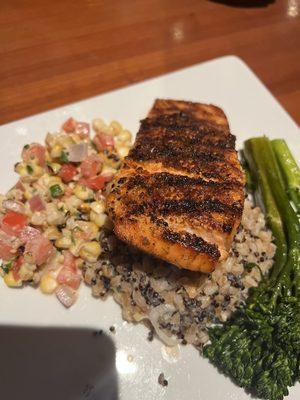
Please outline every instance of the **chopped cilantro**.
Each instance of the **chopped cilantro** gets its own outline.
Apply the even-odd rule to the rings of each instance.
[[[62,151],[60,157],[60,161],[63,163],[67,163],[69,162],[68,155],[66,152]]]
[[[5,274],[9,274],[8,273],[12,267],[13,263],[13,261],[9,261],[8,263],[4,264],[2,263],[0,266],[4,272]]]
[[[249,272],[254,268],[258,266],[257,265],[256,263],[248,263],[245,265],[245,269]]]
[[[33,172],[33,169],[31,165],[27,164],[26,167],[27,172],[30,174],[34,173]]]
[[[63,195],[64,193],[64,192],[60,185],[58,184],[54,184],[56,185],[51,186],[49,189],[52,197],[57,198]]]
[[[25,144],[23,148],[26,150],[31,146],[28,144],[26,144],[26,146]]]
[[[83,232],[83,228],[82,230],[79,226],[75,226],[73,230],[76,231],[78,231]]]

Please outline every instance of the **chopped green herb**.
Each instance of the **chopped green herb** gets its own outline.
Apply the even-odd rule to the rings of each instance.
[[[9,261],[8,263],[4,264],[2,263],[0,266],[4,272],[5,274],[9,274],[8,273],[12,267],[13,263],[13,261]]]
[[[58,211],[63,212],[64,212],[64,206],[62,206],[58,208]]]
[[[82,230],[79,226],[75,226],[73,230],[74,231],[78,231],[83,232],[83,228]]]
[[[26,150],[31,146],[28,144],[26,144],[26,146],[25,144],[23,148]]]
[[[34,173],[33,172],[33,169],[31,165],[27,164],[26,167],[27,172],[30,174]]]
[[[57,198],[63,195],[64,193],[64,192],[60,185],[58,184],[54,184],[56,185],[51,186],[49,189],[52,197]]]
[[[97,148],[94,142],[92,141],[90,141],[91,147],[95,150],[97,150]]]
[[[248,263],[245,265],[245,269],[249,272],[254,268],[259,266],[255,263]]]
[[[61,153],[60,160],[62,163],[67,163],[69,162],[68,155],[66,152],[62,151]]]
[[[74,246],[75,244],[75,240],[73,236],[73,234],[71,234],[71,241]]]

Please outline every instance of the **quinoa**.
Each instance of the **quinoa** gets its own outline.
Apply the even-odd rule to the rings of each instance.
[[[254,207],[250,200],[246,198],[241,225],[234,239],[228,259],[218,265],[211,274],[182,270],[170,264],[154,258],[133,248],[118,240],[111,231],[101,231],[100,238],[101,245],[104,250],[98,263],[90,265],[86,263],[83,269],[83,275],[86,283],[91,285],[93,295],[104,299],[110,294],[121,305],[123,318],[127,321],[134,322],[145,322],[168,345],[174,345],[178,343],[193,345],[201,351],[203,346],[209,339],[207,330],[209,326],[216,323],[225,322],[235,310],[245,302],[250,288],[258,285],[262,275],[266,274],[272,266],[276,246],[272,242],[272,233],[267,229],[264,216],[259,207]]]

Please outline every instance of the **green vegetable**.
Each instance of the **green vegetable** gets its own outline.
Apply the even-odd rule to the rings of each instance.
[[[13,263],[13,261],[9,261],[8,263],[4,264],[2,263],[0,266],[6,275],[9,272],[12,267]]]
[[[58,184],[56,184],[54,185],[49,188],[51,195],[53,198],[57,198],[63,195],[64,193],[64,192],[60,185]]]
[[[33,169],[31,165],[27,164],[26,167],[27,172],[30,174],[34,173],[33,172]]]
[[[23,149],[27,150],[27,148],[28,150],[30,146],[31,145],[28,144],[24,145]]]
[[[300,212],[300,170],[287,145],[284,139],[276,139],[272,141],[272,146],[285,181],[288,193],[297,211]]]
[[[204,354],[223,372],[228,375],[239,385],[257,397],[270,400],[280,400],[288,394],[288,387],[300,380],[300,224],[299,220],[290,202],[283,179],[270,142],[266,137],[249,139],[245,144],[245,154],[255,185],[255,197],[263,202],[268,221],[273,233],[274,239],[280,250],[276,251],[275,263],[269,279],[265,278],[258,287],[253,290],[248,299],[245,307],[238,310],[230,321],[224,325],[213,328],[210,333],[211,344],[204,348]],[[294,174],[290,169],[288,174]]]
[[[60,161],[63,163],[67,163],[69,162],[68,155],[66,152],[62,151],[60,157]]]

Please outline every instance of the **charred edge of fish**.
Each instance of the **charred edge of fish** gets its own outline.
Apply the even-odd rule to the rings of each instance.
[[[174,232],[166,228],[163,233],[163,237],[164,239],[174,243],[177,243],[185,247],[193,249],[200,253],[204,253],[208,255],[215,261],[219,259],[221,255],[216,245],[208,243],[200,237],[196,236],[195,234],[191,234],[186,232]]]
[[[235,180],[221,181],[207,181],[201,178],[188,177],[188,176],[176,174],[171,174],[167,172],[160,172],[162,173],[157,173],[141,175],[136,175],[130,176],[127,181],[126,185],[129,190],[134,188],[136,186],[147,188],[153,185],[159,187],[166,185],[170,187],[176,187],[174,188],[185,186],[189,187],[200,186],[207,188],[214,188],[217,190],[227,190],[234,189],[236,190],[242,188],[243,186],[240,182]]]
[[[164,199],[150,202],[143,201],[142,203],[132,203],[128,204],[128,208],[129,214],[137,215],[153,213],[154,212],[163,216],[186,214],[193,216],[201,216],[203,213],[212,212],[239,217],[242,215],[243,207],[240,203],[234,202],[230,204],[226,204],[218,200],[210,199],[205,199],[202,201],[198,201],[191,199]]]
[[[223,162],[225,158],[223,153],[219,153],[211,151],[211,149],[207,151],[203,151],[190,147],[174,146],[167,142],[162,142],[160,143],[155,141],[147,142],[147,138],[132,148],[127,159],[131,159],[135,161],[145,161],[162,158],[164,159],[167,158],[170,162],[174,162],[175,157],[175,163],[178,159],[183,160],[188,160],[189,162],[193,161],[209,163],[218,161]]]
[[[235,137],[231,135],[224,136],[224,134],[220,135],[216,135],[212,132],[203,131],[199,132],[185,128],[179,128],[176,130],[173,128],[152,128],[148,131],[144,130],[140,132],[134,148],[138,146],[158,147],[167,146],[181,149],[182,146],[187,149],[189,147],[199,152],[204,151],[219,154],[223,154],[224,150],[233,152],[235,148]]]

